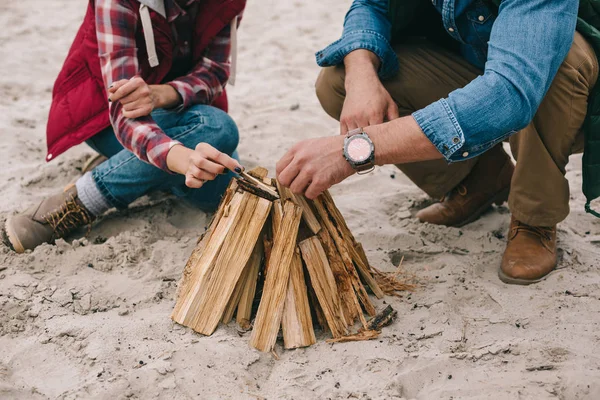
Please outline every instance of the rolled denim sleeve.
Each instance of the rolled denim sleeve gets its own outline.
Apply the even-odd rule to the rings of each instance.
[[[343,34],[341,38],[322,50],[316,53],[317,64],[322,67],[333,66],[341,64],[346,56],[351,52],[358,49],[365,49],[371,51],[379,57],[381,64],[378,74],[381,79],[389,78],[398,72],[399,66],[397,57],[390,44],[391,26],[388,16],[388,0],[354,0],[345,18]]]
[[[491,148],[512,134],[524,128],[531,122],[572,44],[577,18],[578,0],[503,0],[496,20],[492,28],[484,74],[476,78],[465,87],[451,92],[447,98],[438,101],[414,113],[413,116],[425,134],[449,162],[459,161],[474,157]]]

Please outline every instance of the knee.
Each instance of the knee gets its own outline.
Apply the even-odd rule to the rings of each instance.
[[[233,154],[237,148],[239,143],[239,131],[236,123],[230,115],[219,109],[217,109],[217,124],[220,128],[220,133],[217,137],[214,146],[216,148],[220,151],[229,155]]]
[[[339,67],[327,67],[322,69],[317,79],[315,86],[317,98],[325,112],[335,119],[339,120],[345,98],[344,81],[343,68]]]
[[[196,130],[198,134],[195,139],[198,143],[203,142],[207,143],[224,153],[231,155],[237,149],[239,142],[239,133],[237,125],[230,115],[218,108],[210,106],[195,106],[190,109],[198,118],[198,124]]]

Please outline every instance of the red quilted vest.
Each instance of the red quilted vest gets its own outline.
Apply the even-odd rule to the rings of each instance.
[[[50,161],[70,148],[86,140],[110,126],[107,97],[101,73],[96,32],[94,0],[90,0],[86,15],[54,86],[52,103],[47,126],[47,139],[48,153],[45,160]],[[245,9],[246,0],[202,0],[196,21],[193,49],[194,63],[200,61],[206,48],[215,36]],[[137,40],[138,56],[142,78],[149,84],[160,84],[171,69],[173,56],[173,41],[171,28],[166,19],[152,10],[151,15],[156,47],[160,64],[154,68],[150,68],[142,28],[138,29]],[[215,100],[213,105],[227,111],[227,97],[225,91],[222,96]],[[134,0],[122,0],[126,2],[130,2],[139,8],[139,3]]]

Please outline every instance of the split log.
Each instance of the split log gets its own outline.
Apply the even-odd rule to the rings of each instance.
[[[329,191],[325,191],[321,196],[324,205],[335,222],[335,224],[341,236],[346,241],[346,246],[354,263],[361,276],[365,282],[370,288],[373,293],[380,299],[385,295],[370,272],[370,265],[362,247],[356,240],[347,225],[345,220],[336,205]]]
[[[327,200],[325,196],[321,194],[313,203],[320,218],[322,224],[332,237],[337,248],[348,273],[357,296],[366,312],[372,316],[376,314],[375,308],[371,302],[365,289],[361,282],[352,259],[348,245],[341,232],[334,222],[333,216],[331,216],[326,205]]]
[[[317,236],[320,240],[329,262],[335,279],[337,288],[346,320],[347,326],[352,326],[358,317],[364,318],[361,307],[353,287],[352,279],[346,268],[336,247],[327,229],[322,229]]]
[[[281,324],[289,280],[291,263],[293,258],[302,210],[292,202],[287,201],[284,205],[282,222],[274,238],[274,242],[262,295],[250,341],[251,345],[261,351],[266,352],[273,350]]]
[[[189,327],[202,334],[209,335],[214,332],[222,316],[245,266],[246,266],[262,230],[271,208],[271,202],[246,192],[243,195],[243,206],[239,208],[237,221],[228,232],[210,274],[196,285],[192,296],[184,300],[188,307],[182,317],[175,321]]]
[[[193,257],[188,263],[190,272],[187,280],[190,284],[184,284],[181,290],[175,307],[171,317],[175,322],[188,326],[193,313],[198,310],[198,304],[193,302],[197,299],[200,288],[204,287],[204,281],[206,277],[213,268],[222,246],[228,234],[236,225],[241,217],[241,212],[245,207],[248,197],[241,193],[235,193],[232,197],[229,203],[223,203],[219,209],[221,216],[215,228],[210,235],[206,235],[199,245],[202,249],[198,258]]]
[[[211,237],[219,223],[226,207],[230,202],[238,187],[236,181],[232,179],[220,203],[220,205],[217,211],[213,217],[206,232],[201,236],[186,265],[180,281],[178,285],[177,294],[178,298],[189,290],[188,284],[189,285],[194,268],[198,263]]]
[[[233,294],[227,307],[222,320],[225,324],[229,323],[233,317],[235,311],[237,308],[237,320],[239,324],[241,320],[250,320],[253,300],[255,295],[258,277],[263,255],[263,241],[259,239],[245,268],[237,284]]]
[[[301,256],[298,248],[296,248],[291,265],[290,277],[287,295],[284,307],[282,322],[282,329],[284,341],[284,348],[291,349],[309,346],[316,343],[310,307],[309,305],[307,288],[305,280]]]
[[[311,279],[311,283],[322,309],[329,328],[334,338],[340,337],[347,334],[347,326],[336,285],[335,278],[332,272],[326,255],[321,243],[317,237],[313,237],[303,241],[299,244],[301,252]]]
[[[312,233],[313,234],[317,234],[321,229],[321,225],[318,220],[312,208],[309,203],[308,199],[302,195],[298,195],[293,193],[290,189],[283,186],[277,181],[276,182],[277,189],[282,199],[285,200],[289,199],[298,205],[302,208],[303,216],[303,220]]]

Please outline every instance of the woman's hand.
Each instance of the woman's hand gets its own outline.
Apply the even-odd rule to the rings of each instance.
[[[223,174],[228,170],[238,173],[242,172],[243,168],[237,161],[226,154],[219,151],[207,143],[199,143],[194,150],[187,148],[182,145],[177,145],[172,147],[167,156],[167,166],[173,172],[185,175],[185,181],[187,187],[194,188],[201,188],[206,181],[214,180],[218,175]]]
[[[109,96],[109,102],[115,102],[119,101],[123,107],[123,114],[126,118],[135,119],[150,115],[155,108],[163,108],[167,109],[175,107],[182,101],[177,91],[171,85],[149,85],[140,77],[137,76],[129,80],[123,80],[115,82],[108,90]]]

